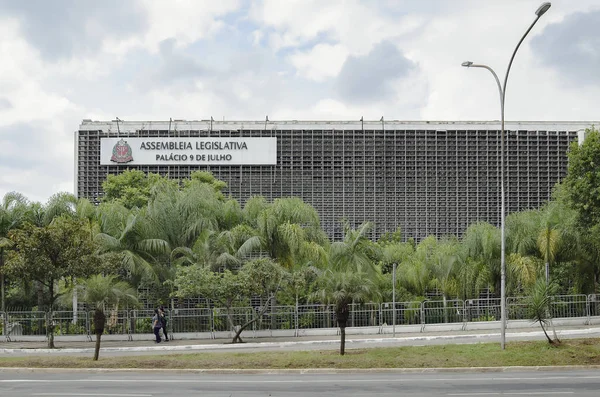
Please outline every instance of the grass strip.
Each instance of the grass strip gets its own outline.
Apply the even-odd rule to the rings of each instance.
[[[497,343],[465,344],[407,347],[356,349],[348,349],[343,357],[335,350],[312,351],[268,352],[256,352],[190,353],[159,355],[129,356],[103,356],[101,352],[99,361],[93,361],[91,357],[50,356],[0,357],[0,367],[65,368],[105,368],[176,369],[297,369],[320,368],[345,369],[390,368],[439,368],[464,367],[542,366],[587,365],[600,365],[600,339],[571,339],[557,346],[553,346],[543,341],[508,343],[504,352]]]

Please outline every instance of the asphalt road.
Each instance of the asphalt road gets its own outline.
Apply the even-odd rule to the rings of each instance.
[[[0,397],[44,396],[48,397],[91,396],[118,397],[150,397],[157,396],[182,397],[203,396],[236,397],[281,396],[286,397],[311,395],[322,397],[393,396],[429,397],[436,396],[559,396],[597,397],[600,389],[600,370],[546,371],[515,371],[491,373],[479,372],[447,372],[425,373],[390,372],[382,373],[304,373],[300,372],[263,374],[230,374],[139,372],[117,371],[113,372],[67,371],[46,372],[30,371],[13,371],[1,370],[0,375]]]

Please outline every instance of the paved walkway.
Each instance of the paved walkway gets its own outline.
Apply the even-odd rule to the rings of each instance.
[[[335,348],[339,347],[339,336],[326,335],[318,336],[288,337],[271,337],[251,338],[251,332],[244,338],[245,344],[231,344],[231,339],[178,339],[176,333],[174,340],[157,344],[153,340],[154,336],[148,333],[148,339],[129,341],[103,340],[101,346],[103,351],[132,351],[173,351],[246,349],[259,350],[285,347],[298,349]],[[429,344],[430,343],[455,343],[500,342],[500,330],[473,330],[471,331],[454,331],[411,333],[396,333],[395,337],[391,334],[382,335],[378,334],[366,335],[347,335],[347,345],[377,346]],[[47,349],[47,341],[24,341],[0,342],[0,353],[26,353],[39,354],[56,352],[67,353],[86,352],[94,349],[95,342],[69,341],[62,341],[59,335],[55,340],[56,349],[52,350]],[[600,338],[600,326],[572,326],[557,328],[557,334],[561,339],[580,338]],[[546,340],[540,328],[528,328],[526,329],[508,329],[506,333],[506,341],[525,340]]]

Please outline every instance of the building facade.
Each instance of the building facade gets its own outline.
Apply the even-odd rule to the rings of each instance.
[[[76,195],[98,202],[102,196],[102,183],[109,174],[117,174],[127,169],[136,169],[178,179],[187,178],[195,170],[205,170],[227,183],[226,193],[239,201],[242,206],[252,195],[262,195],[269,201],[282,197],[296,196],[315,207],[320,215],[322,227],[333,240],[343,237],[343,219],[355,227],[366,221],[374,222],[371,238],[376,239],[383,233],[401,228],[405,239],[412,237],[419,241],[429,235],[461,235],[472,222],[480,221],[500,225],[500,139],[499,122],[405,122],[401,121],[359,122],[262,122],[170,121],[164,122],[94,121],[84,120],[76,134]],[[511,122],[506,124],[506,213],[537,208],[550,198],[553,186],[567,174],[567,149],[583,130],[595,122]]]

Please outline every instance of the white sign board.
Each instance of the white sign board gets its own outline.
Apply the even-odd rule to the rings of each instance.
[[[123,137],[121,138],[101,138],[100,165],[107,165],[245,165],[277,165],[277,137],[241,137],[217,138],[213,137],[193,138],[139,138]]]

